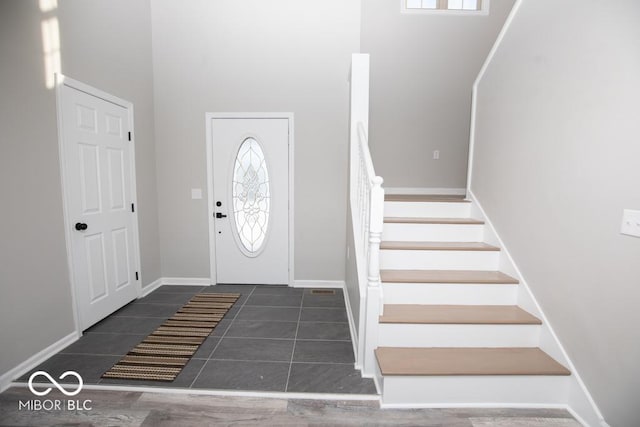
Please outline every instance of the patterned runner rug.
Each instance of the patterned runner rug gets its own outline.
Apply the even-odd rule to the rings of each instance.
[[[161,325],[104,374],[102,378],[136,379],[143,380],[173,381],[182,370],[201,345],[240,296],[238,293],[199,293],[192,298],[170,318]]]

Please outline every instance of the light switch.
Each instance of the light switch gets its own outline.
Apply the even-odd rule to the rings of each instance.
[[[191,195],[192,199],[202,199],[202,190],[199,188],[192,188],[191,191]]]
[[[640,237],[640,211],[634,210],[624,209],[623,216],[620,234],[624,234],[637,237]]]

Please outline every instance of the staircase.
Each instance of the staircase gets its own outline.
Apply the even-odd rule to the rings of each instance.
[[[381,389],[383,406],[440,406],[468,404],[507,404],[547,405],[566,401],[570,372],[539,348],[541,337],[541,320],[518,306],[518,280],[499,271],[501,249],[484,242],[484,222],[471,217],[471,203],[462,197],[446,196],[386,195],[384,205],[384,221],[380,251],[380,272],[384,307],[383,314],[379,317],[376,355],[378,383]]]

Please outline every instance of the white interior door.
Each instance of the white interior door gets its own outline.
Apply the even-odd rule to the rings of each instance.
[[[215,240],[216,283],[288,284],[289,278],[289,118],[213,118],[211,122],[213,179],[213,223]]]
[[[133,146],[130,140],[130,127],[128,110],[124,107],[63,84],[60,90],[60,103],[62,130],[62,158],[67,225],[69,229],[71,262],[79,324],[82,331],[137,297],[138,293],[136,264],[137,237],[134,230],[134,201]]]

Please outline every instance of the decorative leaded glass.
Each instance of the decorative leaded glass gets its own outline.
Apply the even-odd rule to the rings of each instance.
[[[269,223],[270,207],[270,190],[269,177],[265,157],[260,145],[255,139],[250,137],[244,140],[239,149],[235,161],[232,185],[232,199],[236,229],[241,243],[249,254],[256,254],[263,245],[266,237]]]

